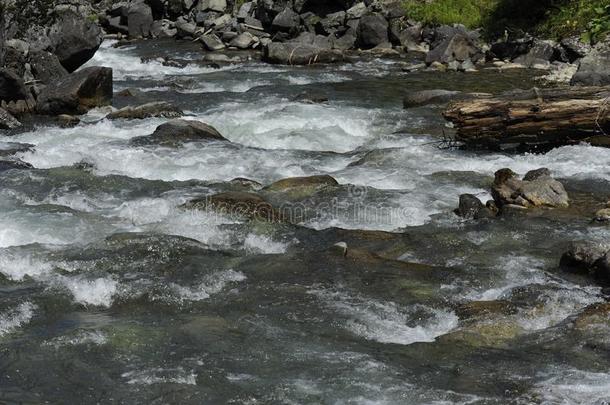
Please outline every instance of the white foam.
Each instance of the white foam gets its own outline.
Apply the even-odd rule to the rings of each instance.
[[[546,374],[546,379],[536,385],[535,392],[540,399],[539,403],[543,405],[595,404],[600,405],[610,403],[610,373],[603,373],[586,371],[565,367],[556,367]]]
[[[284,253],[289,245],[288,243],[274,241],[271,237],[253,233],[249,233],[246,237],[244,241],[244,248],[248,251],[255,253],[274,254]]]
[[[128,384],[144,385],[161,384],[165,384],[169,383],[187,385],[196,385],[197,375],[194,371],[188,371],[188,372],[181,367],[164,369],[162,368],[153,368],[123,373],[121,376],[126,379]]]
[[[211,296],[220,292],[229,284],[244,281],[247,277],[242,273],[230,269],[213,273],[205,277],[204,281],[193,287],[182,286],[174,283],[169,284],[169,289],[171,292],[171,296],[163,296],[159,298],[163,300],[183,302],[188,301],[200,301],[210,298]]]
[[[39,279],[48,276],[53,267],[50,263],[34,257],[30,254],[19,252],[15,253],[7,250],[0,250],[0,272],[9,279],[15,281],[21,281],[26,277],[31,277],[35,279]]]
[[[337,312],[340,316],[346,318],[344,326],[353,333],[367,339],[385,343],[393,343],[407,345],[417,342],[433,342],[437,337],[449,332],[458,325],[458,317],[452,312],[430,308],[418,305],[410,308],[402,308],[390,301],[384,302],[339,291],[319,290],[312,290],[308,292],[318,297],[332,310]],[[412,314],[413,311],[425,312],[429,317],[424,323],[414,326],[409,326],[408,324],[422,321]]]
[[[85,305],[108,307],[112,306],[113,298],[118,292],[119,283],[113,279],[107,278],[88,279],[82,276],[68,277],[58,276],[55,282],[68,289],[74,298],[75,302]]]
[[[61,336],[53,339],[44,343],[45,345],[54,347],[58,348],[66,346],[89,345],[101,345],[106,344],[108,340],[107,335],[100,331],[81,331],[73,336]]]
[[[15,308],[2,313],[0,313],[0,337],[13,332],[22,326],[30,322],[37,307],[33,304],[29,302],[25,302],[20,304]]]

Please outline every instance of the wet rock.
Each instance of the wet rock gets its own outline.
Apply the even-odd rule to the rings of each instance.
[[[579,242],[573,242],[562,256],[560,260],[560,266],[566,270],[575,272],[588,273],[592,271],[600,259],[604,258],[610,250],[610,243],[578,241]]]
[[[456,313],[460,319],[485,318],[485,317],[501,315],[505,316],[517,314],[517,307],[509,301],[503,300],[496,300],[494,301],[472,301],[459,305],[456,309]]]
[[[61,127],[68,128],[77,126],[80,122],[79,118],[72,115],[62,114],[58,116],[57,117],[57,121]]]
[[[610,317],[610,303],[606,302],[601,303],[597,303],[587,306],[584,310],[574,317],[573,321],[575,327],[579,329],[583,329],[595,324],[608,324]]]
[[[151,36],[151,29],[153,22],[153,16],[151,7],[145,3],[141,2],[139,3],[133,3],[129,6],[128,13],[128,33],[131,38],[146,38]]]
[[[328,175],[316,175],[318,176],[296,177],[283,179],[271,184],[264,188],[265,191],[278,192],[292,192],[296,190],[300,193],[305,193],[309,194],[318,190],[321,188],[338,186],[339,184],[334,178]]]
[[[462,194],[459,198],[459,204],[458,208],[454,211],[456,215],[468,219],[473,219],[490,218],[495,217],[496,213],[485,205],[475,196],[471,194]]]
[[[377,13],[370,13],[363,16],[360,20],[357,30],[357,42],[360,47],[364,49],[371,49],[383,43],[389,42],[388,31],[388,23],[382,15]]]
[[[318,92],[306,91],[295,96],[293,100],[295,101],[312,104],[317,104],[329,102],[329,98],[327,94],[322,92]]]
[[[606,85],[610,85],[610,39],[607,40],[596,45],[594,49],[582,58],[578,70],[571,80],[572,85],[602,86]]]
[[[22,124],[14,117],[7,111],[1,108],[0,109],[0,129],[9,130],[15,129],[21,127]]]
[[[251,219],[256,219],[273,222],[282,221],[282,215],[271,204],[258,194],[243,192],[226,192],[202,198],[193,200],[183,205],[183,208],[192,209],[201,209],[205,210],[210,209],[231,217]]]
[[[336,63],[344,60],[344,56],[342,52],[338,50],[325,49],[310,45],[305,45],[290,43],[277,43],[273,42],[264,48],[264,59],[270,63],[294,65],[308,65],[318,63]]]
[[[154,117],[173,118],[181,117],[183,114],[181,110],[169,103],[165,102],[152,102],[137,106],[127,106],[111,113],[106,116],[107,119],[141,119]]]
[[[472,38],[460,33],[455,33],[455,34],[442,41],[439,45],[433,48],[426,56],[426,63],[431,64],[434,62],[439,62],[445,64],[455,61],[462,62],[468,60],[473,60],[475,61],[481,58],[483,54]]]
[[[33,149],[34,145],[24,143],[4,142],[0,142],[0,156],[5,157],[14,155],[18,153],[30,151]]]
[[[0,69],[0,100],[8,102],[13,101],[24,100],[29,98],[28,92],[22,79],[13,71],[6,69]]]
[[[609,207],[598,210],[597,212],[596,212],[593,220],[596,222],[610,223],[610,207]]]
[[[230,184],[235,185],[252,190],[260,190],[263,186],[262,184],[256,181],[250,179],[244,178],[236,178],[229,181]]]
[[[29,54],[29,61],[31,68],[31,70],[35,78],[44,84],[49,84],[68,75],[68,71],[63,66],[56,55],[52,53],[44,51],[36,51]]]
[[[60,62],[68,72],[73,72],[92,58],[95,53],[101,44],[103,39],[103,33],[97,24],[88,19],[84,18],[78,14],[70,11],[65,11],[61,15],[56,24],[52,27],[49,35],[52,45],[52,51],[58,58]]]
[[[183,143],[207,140],[226,140],[216,129],[209,125],[199,121],[179,119],[175,119],[158,126],[152,135],[133,138],[130,142],[135,145],[158,145],[170,147],[175,147],[179,146]]]
[[[110,105],[112,100],[113,93],[112,72],[112,68],[102,67],[89,67],[71,74],[49,85],[43,89],[38,98],[37,111],[42,114],[52,115],[65,114],[82,114],[95,107]]]
[[[509,169],[502,169],[496,172],[493,186],[491,192],[497,206],[501,208],[506,205],[514,205],[526,208],[537,207],[546,207],[550,208],[561,207],[569,207],[569,202],[568,195],[561,183],[551,177],[548,169],[543,168],[533,171],[527,173],[523,180],[519,180],[514,172]]]
[[[21,169],[19,170],[34,168],[31,164],[24,162],[20,160],[0,160],[0,172],[9,171],[7,170]]]
[[[348,246],[346,242],[338,242],[333,245],[330,249],[331,253],[336,253],[343,257],[346,257],[348,253]]]

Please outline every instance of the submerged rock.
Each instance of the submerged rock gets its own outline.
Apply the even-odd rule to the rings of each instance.
[[[273,222],[282,221],[282,215],[268,202],[264,198],[257,194],[245,192],[235,192],[227,192],[192,200],[183,205],[183,208],[192,209],[200,209],[204,210],[211,209],[231,217],[251,219],[256,219]]]
[[[113,92],[112,69],[105,67],[89,67],[71,74],[51,84],[43,89],[38,98],[37,109],[39,113],[48,115],[67,114],[82,114],[95,107],[110,105],[112,100]]]
[[[319,63],[336,63],[344,60],[344,56],[342,52],[338,50],[322,48],[311,45],[306,45],[295,43],[276,43],[275,42],[267,45],[264,49],[264,59],[270,63],[278,64],[299,65],[309,65]]]
[[[209,125],[199,121],[179,119],[175,119],[157,127],[155,131],[152,135],[137,137],[132,139],[131,143],[135,145],[149,145],[153,144],[162,146],[177,147],[183,143],[207,140],[226,140],[216,129]]]
[[[0,172],[16,169],[29,169],[34,167],[31,164],[24,162],[20,160],[0,160]]]
[[[338,186],[339,184],[334,178],[328,175],[317,175],[319,176],[297,177],[282,179],[265,187],[263,190],[269,192],[275,192],[282,193],[288,197],[293,198],[301,198],[309,196],[324,188]]]
[[[107,119],[142,119],[155,117],[170,118],[174,118],[181,117],[183,114],[181,110],[169,103],[165,102],[152,102],[137,106],[127,106],[111,113],[106,116]]]
[[[531,171],[524,176],[523,180],[519,180],[514,172],[509,169],[502,169],[496,172],[494,181],[491,192],[494,199],[498,207],[513,205],[526,208],[537,207],[545,207],[552,208],[569,206],[569,200],[568,195],[561,183],[552,178],[548,169],[544,168]]]

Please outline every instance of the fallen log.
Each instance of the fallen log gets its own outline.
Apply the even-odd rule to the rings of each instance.
[[[467,145],[496,148],[509,144],[533,146],[545,145],[554,146],[572,144],[584,141],[601,146],[610,146],[610,87],[569,87],[571,88],[535,89],[524,91],[511,91],[494,98],[472,99],[452,102],[442,115],[456,127],[455,139]]]

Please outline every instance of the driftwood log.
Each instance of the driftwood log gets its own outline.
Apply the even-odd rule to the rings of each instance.
[[[498,97],[457,101],[450,104],[442,115],[456,127],[456,140],[468,145],[496,148],[508,144],[536,146],[541,145],[565,145],[585,141],[595,145],[610,147],[610,87],[570,87],[571,88],[537,89],[504,93]]]

